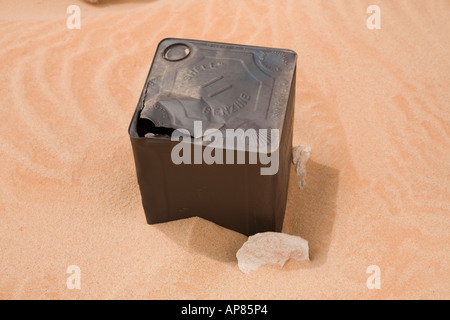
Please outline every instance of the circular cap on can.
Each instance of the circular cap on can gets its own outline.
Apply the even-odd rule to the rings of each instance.
[[[164,58],[169,61],[177,61],[181,60],[185,58],[189,55],[191,51],[189,47],[184,44],[178,43],[172,45],[165,49],[164,54]]]

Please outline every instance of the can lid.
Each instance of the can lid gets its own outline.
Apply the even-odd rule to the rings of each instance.
[[[169,38],[162,40],[158,46],[155,56],[140,102],[137,115],[153,125],[150,131],[158,133],[158,128],[171,129],[184,129],[195,139],[219,129],[224,133],[228,129],[278,129],[281,133],[296,65],[297,54],[291,50],[229,44],[194,40]],[[196,122],[201,121],[201,130],[197,130]]]

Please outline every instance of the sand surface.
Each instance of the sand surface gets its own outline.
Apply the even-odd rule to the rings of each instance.
[[[194,0],[105,1],[98,7],[75,0],[16,1],[0,0],[0,299],[64,298],[243,299],[378,298],[450,298],[450,186],[449,182],[450,162],[450,4],[449,0],[393,1],[244,1]],[[311,261],[289,261],[283,269],[269,265],[247,275],[238,270],[235,254],[247,237],[198,218],[147,226],[142,206],[127,129],[158,42],[164,37],[178,37],[294,49],[298,54],[294,143],[313,147],[304,191],[300,191],[292,169],[284,231],[309,240]],[[81,30],[66,29],[66,7],[71,4],[80,5],[82,17]],[[366,8],[372,4],[381,6],[381,30],[368,30]],[[368,290],[366,268],[376,264],[381,269],[381,290]],[[66,268],[77,264],[81,271],[81,290],[68,290]]]

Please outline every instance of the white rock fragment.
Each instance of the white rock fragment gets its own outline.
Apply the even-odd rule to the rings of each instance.
[[[250,271],[258,269],[262,264],[279,264],[282,268],[286,261],[293,258],[299,261],[305,260],[309,260],[309,251],[308,242],[300,237],[276,232],[262,232],[249,237],[248,239],[238,251],[236,255],[239,269],[244,273],[248,274]]]
[[[297,146],[293,148],[293,163],[295,164],[296,168],[296,173],[299,177],[299,186],[302,190],[306,183],[305,181],[306,173],[306,164],[310,156],[311,152],[311,147]]]

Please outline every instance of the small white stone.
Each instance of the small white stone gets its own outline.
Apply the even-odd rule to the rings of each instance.
[[[236,255],[239,269],[244,273],[248,274],[250,271],[258,269],[262,264],[278,264],[282,267],[288,259],[293,258],[299,261],[305,260],[309,260],[309,252],[308,241],[301,238],[301,237],[275,232],[262,232],[249,237],[248,239],[238,251]]]
[[[293,163],[295,164],[296,168],[296,173],[299,177],[299,187],[301,190],[305,186],[306,182],[305,183],[306,171],[306,164],[310,156],[311,152],[311,147],[297,146],[293,148]]]

